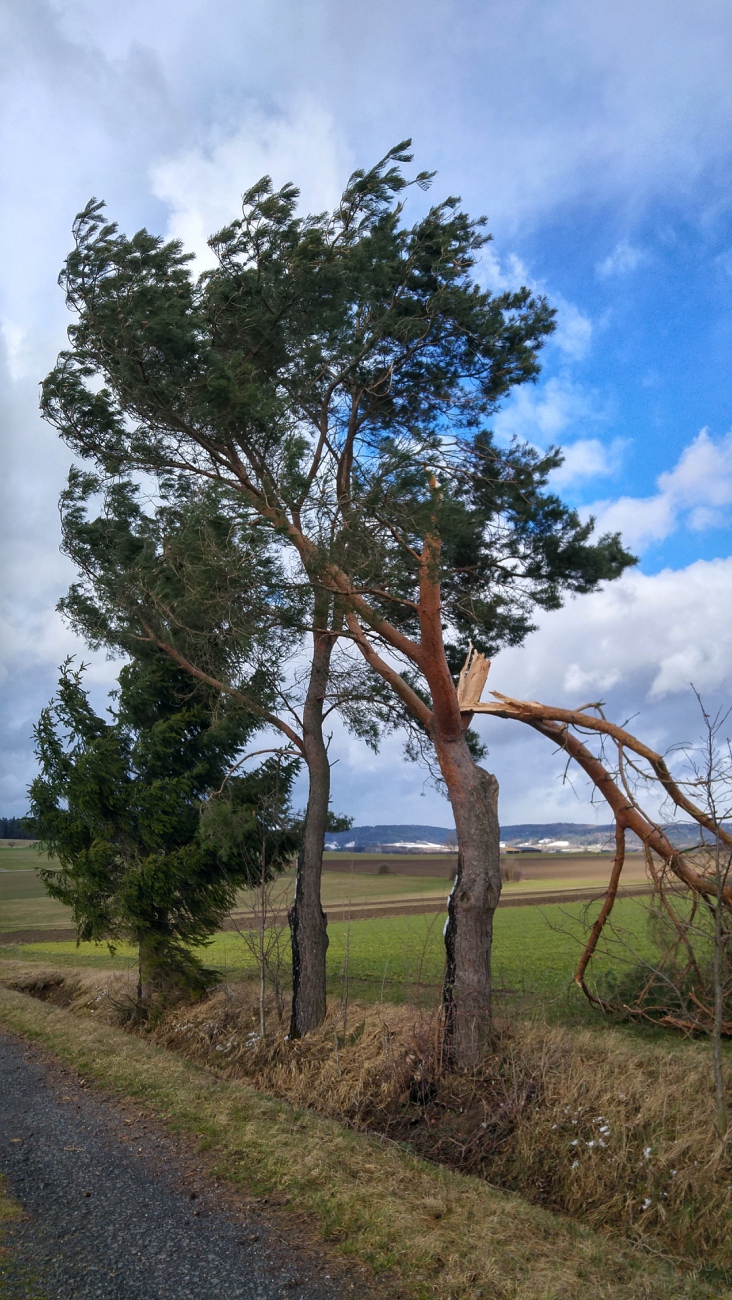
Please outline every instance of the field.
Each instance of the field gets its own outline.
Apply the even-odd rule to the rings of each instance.
[[[439,999],[444,957],[442,934],[446,913],[423,916],[405,916],[332,923],[329,927],[328,980],[330,997],[340,999],[346,994],[361,1001],[413,1002],[426,1007]],[[500,910],[496,919],[493,955],[498,1001],[507,1013],[532,1006],[551,1019],[586,1018],[586,1002],[571,981],[586,923],[584,903]],[[6,958],[39,961],[64,966],[126,970],[136,966],[136,952],[121,944],[112,955],[104,945],[52,941],[3,945],[0,952]],[[255,960],[242,935],[227,930],[216,935],[203,952],[206,962],[220,969],[228,980],[240,979],[255,971]],[[616,906],[617,920],[635,951],[648,952],[645,909],[639,900],[621,900]],[[597,961],[597,969],[608,969],[608,957]],[[284,963],[287,967],[287,935],[283,935]]]
[[[359,916],[394,916],[400,914],[438,912],[444,907],[454,868],[452,855],[352,855],[326,854],[322,890],[323,903],[332,921],[356,920]],[[522,855],[504,859],[503,867],[509,878],[503,886],[502,906],[556,899],[569,902],[574,897],[586,901],[603,889],[611,866],[607,855],[571,854]],[[36,871],[49,862],[32,843],[9,846],[0,842],[0,937],[15,931],[68,931],[69,938],[73,929],[68,910],[48,897]],[[282,921],[293,894],[293,871],[286,872],[273,886],[272,905]],[[629,856],[623,878],[624,891],[632,893],[644,888],[645,874],[641,856]],[[236,923],[243,926],[252,921],[253,895],[242,890],[232,914]]]
[[[383,858],[329,855],[323,877],[323,904],[332,917],[329,927],[328,978],[331,997],[349,996],[367,1000],[416,1001],[425,1006],[437,1000],[443,974],[445,902],[452,865],[450,859],[394,856]],[[581,942],[598,904],[581,900],[583,890],[598,891],[605,881],[610,864],[607,857],[561,854],[523,857],[508,863],[513,872],[520,869],[522,880],[504,883],[505,903],[531,898],[535,905],[500,907],[495,921],[494,968],[499,997],[507,1009],[536,1002],[555,1017],[585,1006],[571,981]],[[0,952],[7,957],[41,960],[67,965],[124,969],[133,966],[137,958],[133,949],[120,944],[112,955],[106,945],[75,944],[68,909],[48,897],[36,869],[47,862],[32,844],[0,847]],[[228,928],[215,936],[205,950],[205,960],[233,980],[254,971],[254,960],[243,933]],[[614,917],[634,952],[648,952],[643,901],[627,897],[617,902]],[[276,883],[275,892],[279,928],[284,927],[286,907],[292,894],[292,872]],[[242,892],[233,915],[238,926],[251,921],[252,897]],[[630,884],[639,885],[641,876],[638,864],[630,861]],[[283,928],[282,949],[285,969],[289,959],[287,936]],[[608,966],[607,957],[594,963],[596,972]],[[551,901],[559,893],[562,903]]]

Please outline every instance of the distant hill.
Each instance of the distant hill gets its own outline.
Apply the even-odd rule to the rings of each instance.
[[[378,825],[354,827],[344,832],[330,833],[326,834],[326,849],[348,849],[356,852],[434,850],[456,845],[455,830],[450,828],[419,825]]]
[[[423,852],[450,851],[456,849],[456,837],[454,829],[443,827],[406,824],[358,826],[344,832],[329,833],[326,838],[326,848],[330,850],[361,852]],[[529,846],[547,851],[580,848],[607,849],[614,845],[615,824],[577,823],[557,822],[553,823],[527,823],[501,826],[501,842],[507,847]],[[684,823],[670,823],[668,827],[678,847],[687,847],[699,840],[699,828],[694,822]],[[633,834],[628,834],[628,848],[640,847],[639,842]]]

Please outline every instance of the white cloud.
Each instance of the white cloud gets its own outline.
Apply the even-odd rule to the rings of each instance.
[[[492,675],[496,687],[514,694],[515,685],[497,685],[516,673],[520,679],[518,692],[560,703],[582,703],[576,696],[591,687],[607,691],[622,681],[637,701],[688,690],[692,680],[699,690],[718,691],[732,687],[732,558],[712,561],[700,560],[681,570],[666,569],[652,576],[633,570],[593,594],[569,601],[561,611],[542,616],[539,633],[530,638],[523,649],[504,651],[497,660]]]
[[[168,229],[169,236],[181,239],[187,250],[196,252],[199,270],[216,262],[206,243],[209,236],[240,215],[242,193],[264,175],[271,175],[276,188],[295,179],[301,191],[301,207],[304,212],[330,209],[337,204],[350,167],[334,121],[315,101],[309,98],[287,114],[269,115],[250,104],[243,121],[232,134],[213,133],[213,139],[203,147],[187,150],[151,169],[152,191],[172,208]]]
[[[484,698],[492,688],[508,694],[574,708],[596,698],[605,701],[607,716],[618,723],[633,718],[631,730],[662,752],[673,745],[696,741],[702,731],[699,709],[691,690],[692,682],[710,709],[729,702],[732,691],[732,558],[712,561],[698,561],[681,570],[665,570],[652,576],[633,570],[596,593],[571,600],[563,609],[541,616],[539,630],[520,648],[505,650],[494,660]],[[483,719],[478,725],[490,748],[489,766],[500,777],[502,821],[593,820],[589,788],[577,772],[571,785],[563,784],[564,760],[546,741],[521,724],[497,719]],[[610,821],[605,806],[599,806],[599,820]]]
[[[564,461],[561,467],[552,474],[551,479],[553,487],[561,488],[576,484],[584,480],[607,476],[616,472],[619,467],[626,441],[619,438],[606,445],[597,439],[580,439],[563,447]]]
[[[695,439],[686,447],[673,470],[661,474],[657,480],[657,493],[647,497],[622,497],[614,501],[601,501],[585,509],[583,514],[595,516],[597,533],[620,531],[627,545],[640,550],[667,537],[683,524],[696,531],[723,526],[729,519],[724,508],[732,504],[732,431],[716,442],[703,428]]]
[[[483,287],[494,294],[516,291],[522,287],[534,283],[524,262],[514,253],[500,256],[491,242],[482,250],[476,269],[476,277]]]
[[[591,320],[573,304],[568,302],[559,295],[553,293],[551,297],[552,305],[557,308],[557,327],[551,341],[569,361],[577,361],[583,359],[589,350],[591,344],[593,329]]]
[[[608,256],[598,263],[596,270],[599,277],[603,279],[621,277],[630,273],[644,260],[645,256],[643,250],[634,247],[626,241],[620,241]]]
[[[111,61],[123,58],[135,37],[143,38],[160,61],[183,106],[193,105],[199,118],[235,119],[248,98],[271,105],[283,94],[313,93],[349,134],[367,142],[367,158],[418,125],[420,153],[428,160],[442,157],[463,190],[469,172],[479,179],[481,199],[493,222],[535,221],[537,214],[591,196],[618,196],[635,210],[655,194],[699,202],[698,176],[729,155],[732,96],[728,65],[731,13],[725,0],[643,0],[617,0],[611,5],[589,5],[584,1],[447,0],[428,6],[418,0],[374,0],[366,7],[325,0],[305,6],[297,0],[242,4],[240,0],[209,0],[203,21],[200,0],[129,0],[125,5],[105,5],[96,0],[65,0],[64,23],[80,40],[93,36]],[[717,184],[724,187],[725,168],[720,166]]]
[[[504,439],[514,435],[529,442],[541,444],[555,441],[577,426],[585,431],[589,422],[606,424],[609,413],[599,402],[596,394],[564,374],[559,374],[538,385],[523,385],[514,391],[508,403],[493,419],[495,432]]]

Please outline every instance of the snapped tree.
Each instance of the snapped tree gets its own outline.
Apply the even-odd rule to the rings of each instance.
[[[294,186],[275,193],[266,178],[244,196],[242,217],[210,240],[219,265],[195,281],[180,245],[140,232],[130,240],[104,221],[102,205],[93,200],[75,222],[75,246],[60,277],[78,321],[70,330],[71,344],[44,385],[43,410],[72,448],[108,472],[200,475],[235,490],[294,552],[322,610],[313,619],[323,676],[332,639],[346,628],[356,647],[411,714],[432,746],[455,813],[460,858],[448,925],[447,1033],[457,1060],[470,1065],[481,1051],[490,1027],[490,948],[493,913],[499,897],[497,782],[473,758],[455,678],[470,636],[484,652],[522,639],[531,627],[531,609],[559,605],[563,591],[588,591],[632,562],[615,536],[591,542],[591,530],[546,489],[548,475],[562,460],[556,451],[542,457],[525,447],[497,448],[486,424],[510,389],[537,376],[539,350],[554,326],[551,308],[526,289],[493,296],[478,286],[472,271],[488,236],[450,197],[409,226],[403,223],[404,163],[411,161],[405,141],[368,172],[354,172],[335,213],[299,218]],[[425,189],[432,178],[423,172],[413,182]]]
[[[295,847],[289,820],[289,792],[295,772],[293,762],[266,765],[243,777],[231,772],[247,734],[247,721],[236,708],[225,709],[210,690],[193,689],[189,678],[162,657],[134,661],[122,669],[110,721],[99,717],[90,705],[81,670],[68,661],[62,668],[57,695],[41,716],[35,732],[41,772],[30,788],[31,808],[41,840],[55,863],[41,873],[49,893],[71,908],[79,940],[134,942],[139,948],[139,998],[181,996],[202,991],[216,977],[192,950],[216,931],[240,887],[253,882],[259,873],[262,809],[266,809],[272,832],[266,838],[269,872],[285,867]],[[217,790],[216,806],[207,810],[207,799]]]

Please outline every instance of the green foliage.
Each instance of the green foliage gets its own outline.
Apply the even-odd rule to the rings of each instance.
[[[131,940],[140,946],[141,980],[152,988],[177,985],[187,989],[206,982],[208,974],[189,948],[206,940],[217,929],[241,885],[256,879],[261,859],[261,823],[277,799],[277,820],[264,850],[268,871],[285,864],[293,848],[283,831],[295,765],[269,765],[243,778],[228,775],[248,731],[240,713],[208,692],[193,687],[188,677],[164,658],[150,658],[125,665],[109,722],[95,715],[82,684],[82,672],[68,662],[62,668],[57,696],[42,714],[35,732],[41,774],[30,788],[32,812],[45,847],[58,864],[41,872],[50,895],[70,907],[80,940]],[[203,825],[202,810],[218,787],[217,810]]]
[[[343,832],[349,830],[353,826],[354,818],[350,816],[336,814],[329,809],[326,825],[326,830],[332,833]]]
[[[409,227],[403,221],[408,142],[402,142],[371,170],[354,172],[335,213],[296,217],[298,191],[290,185],[275,193],[266,177],[244,195],[242,216],[210,240],[219,264],[194,282],[181,245],[141,232],[129,239],[104,219],[103,205],[94,199],[75,221],[75,245],[60,277],[78,321],[70,331],[72,345],[44,384],[43,409],[73,449],[111,475],[138,469],[163,475],[201,472],[234,489],[283,538],[301,529],[311,545],[298,550],[312,582],[328,561],[336,561],[381,612],[411,631],[416,627],[415,591],[422,540],[430,532],[439,534],[446,631],[455,668],[469,636],[485,651],[520,642],[530,629],[533,606],[556,608],[564,590],[587,591],[633,562],[616,536],[590,541],[591,530],[547,488],[549,474],[562,462],[556,449],[541,455],[523,443],[498,448],[485,422],[514,385],[536,379],[540,346],[554,328],[553,310],[526,289],[494,295],[479,288],[473,270],[489,235],[449,197]],[[432,176],[421,172],[412,183],[425,189]]]
[[[271,534],[256,514],[218,486],[184,477],[166,477],[160,484],[160,497],[154,508],[142,501],[139,486],[124,478],[107,479],[72,468],[60,505],[65,550],[76,563],[80,577],[58,606],[89,644],[136,653],[143,644],[163,646],[204,673],[230,685],[261,715],[272,704],[283,660],[291,650],[292,633],[301,629],[308,610],[304,590],[286,578]],[[90,508],[101,493],[102,512],[90,518]]]

